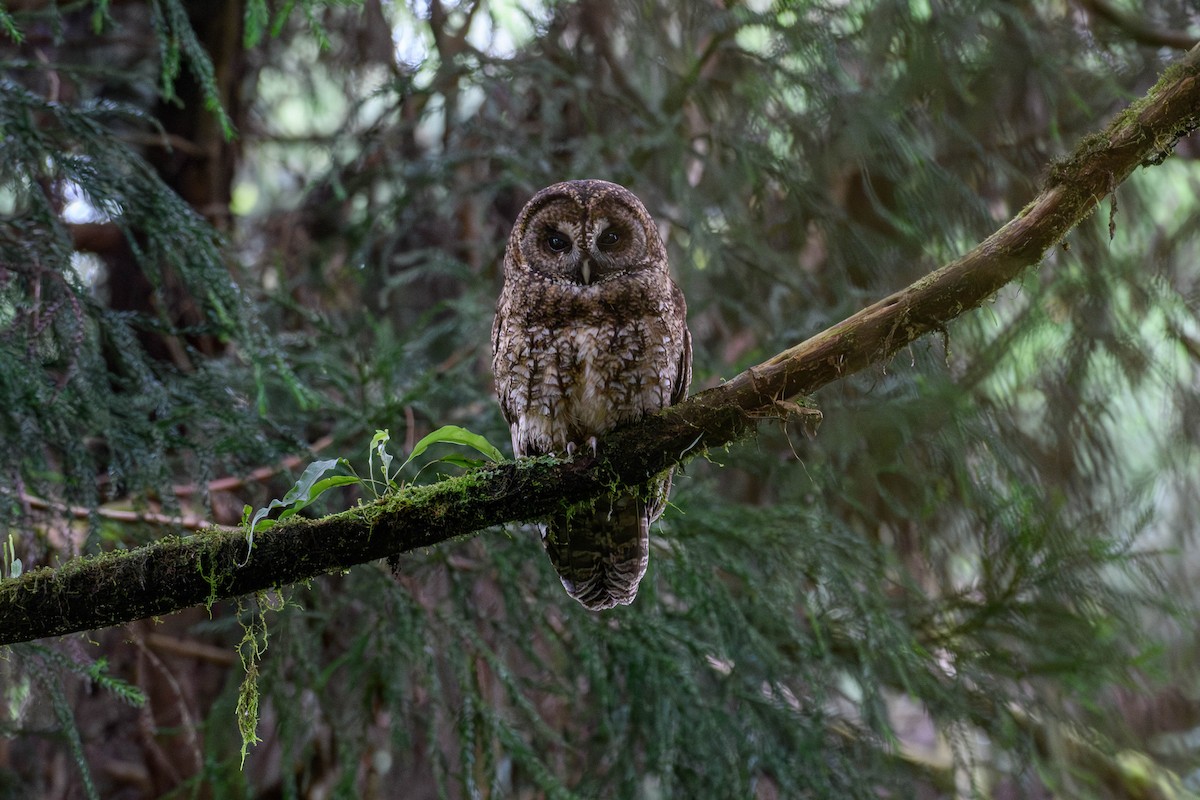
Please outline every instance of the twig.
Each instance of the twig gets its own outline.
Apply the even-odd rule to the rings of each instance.
[[[146,634],[144,638],[146,645],[155,650],[173,655],[204,661],[222,666],[232,666],[238,659],[235,651],[230,648],[223,648],[189,639],[181,639],[163,634],[151,632]]]
[[[194,761],[193,770],[197,774],[203,768],[203,756],[196,733],[197,725],[182,688],[174,674],[147,645],[142,636],[135,634],[131,640],[141,655],[161,674],[172,694],[180,716],[180,725],[186,737],[186,746]],[[148,702],[143,710],[150,722],[154,722],[153,710]],[[146,681],[141,679],[140,684],[146,685]]]
[[[226,529],[207,520],[191,516],[174,516],[149,512],[122,510],[101,507],[94,509],[55,502],[21,492],[17,499],[28,508],[54,512],[61,516],[79,519],[88,519],[94,515],[113,521],[125,523],[140,523],[183,528],[190,530],[201,530],[215,528]]]

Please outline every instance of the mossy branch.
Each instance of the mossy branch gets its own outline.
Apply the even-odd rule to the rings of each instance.
[[[287,584],[480,531],[495,525],[532,519],[571,503],[601,497],[617,482],[633,486],[705,449],[723,446],[747,436],[763,419],[787,413],[782,401],[805,394],[874,363],[885,362],[899,349],[981,304],[1043,256],[1139,166],[1160,164],[1180,138],[1200,128],[1200,50],[1197,46],[1166,71],[1153,89],[1115,118],[1103,132],[1085,137],[1071,157],[1054,165],[1042,191],[1021,213],[961,258],[783,353],[680,405],[603,438],[599,458],[531,459],[491,466],[430,486],[414,487],[384,501],[314,520],[294,519],[259,534],[248,562],[245,535],[239,530],[208,530],[189,537],[169,537],[135,550],[73,560],[56,569],[43,568],[0,583],[0,645],[102,627]]]

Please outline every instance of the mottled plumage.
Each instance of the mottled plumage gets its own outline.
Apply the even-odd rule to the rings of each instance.
[[[500,405],[510,426],[515,455],[562,454],[594,446],[597,436],[686,398],[691,376],[691,347],[683,295],[670,278],[664,245],[644,205],[627,189],[606,181],[584,180],[555,184],[537,193],[520,212],[510,237],[504,263],[505,280],[493,328],[493,366]],[[649,525],[661,515],[670,487],[670,474],[656,480],[642,500],[632,494],[612,496],[551,518],[543,529],[543,543],[569,594],[591,610],[631,603],[647,566]]]

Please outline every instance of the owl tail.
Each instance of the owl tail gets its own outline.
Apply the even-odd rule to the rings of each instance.
[[[649,548],[649,525],[662,514],[670,488],[670,474],[648,487],[649,501],[630,494],[600,498],[593,506],[581,506],[553,517],[542,527],[543,545],[568,594],[590,610],[602,610],[632,603],[648,564]]]

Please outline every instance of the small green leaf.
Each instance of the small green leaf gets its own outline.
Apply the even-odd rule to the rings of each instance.
[[[333,486],[343,485],[343,479],[354,480],[349,476],[333,476],[321,480],[321,476],[330,470],[344,464],[345,460],[341,458],[336,458],[314,463],[309,466],[296,485],[297,495],[297,502],[306,505],[316,500],[324,491]]]
[[[321,494],[330,488],[359,483],[361,483],[361,479],[356,476],[346,475],[336,475],[324,479],[315,484],[312,491],[312,499],[316,499]]]
[[[492,461],[503,461],[503,455],[487,439],[464,428],[454,425],[447,425],[434,431],[419,441],[414,447],[404,465],[406,465],[432,445],[442,443],[469,447],[474,449]]]
[[[386,430],[377,430],[371,441],[369,456],[369,469],[368,474],[373,477],[373,455],[377,454],[381,460],[380,471],[386,491],[391,482],[390,467],[394,457],[385,449],[390,440],[390,432]]]
[[[257,526],[257,530],[262,531],[268,530],[277,524],[277,520],[268,518],[261,518],[256,522]],[[261,513],[265,514],[267,510],[263,509]]]
[[[291,507],[282,512],[278,519],[281,521],[290,517],[314,501],[329,488],[361,482],[357,477],[352,476],[336,475],[319,481],[312,485],[305,497],[296,500]]]
[[[304,505],[310,503],[317,495],[312,494],[312,490],[323,474],[339,464],[340,459],[329,459],[310,463],[297,482],[283,498],[283,504],[290,505],[303,501]]]
[[[265,530],[273,526],[279,521],[289,518],[318,498],[323,492],[332,487],[358,482],[358,478],[351,476],[332,476],[323,480],[320,478],[328,471],[344,463],[345,459],[337,458],[313,462],[305,469],[300,478],[282,499],[273,499],[266,507],[256,511],[250,519],[250,529],[247,535],[247,562],[253,547],[255,530]],[[267,519],[268,513],[277,508],[285,508],[277,520]],[[249,509],[248,505],[244,511],[243,521]]]
[[[23,571],[23,563],[21,559],[16,556],[15,544],[13,534],[9,533],[7,542],[3,543],[2,552],[2,558],[0,558],[0,578],[5,578],[5,564],[8,578],[19,578]]]
[[[436,463],[446,463],[466,469],[476,468],[486,463],[485,460],[468,458],[464,456],[453,454],[448,454],[436,459]]]

